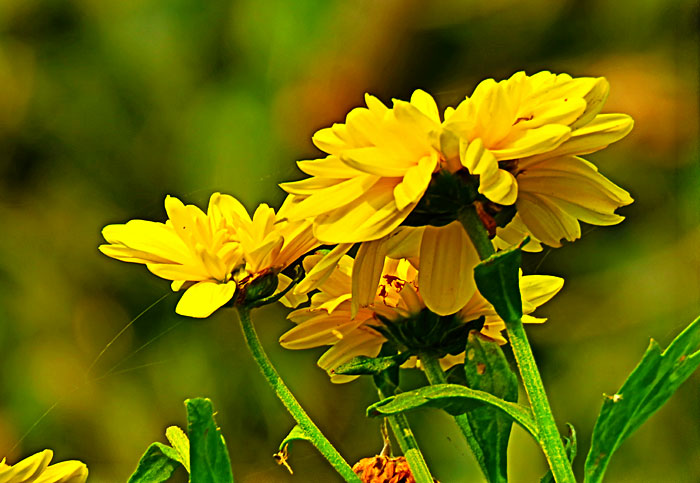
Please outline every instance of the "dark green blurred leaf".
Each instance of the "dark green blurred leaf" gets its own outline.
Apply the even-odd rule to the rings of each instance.
[[[453,384],[438,384],[399,394],[380,401],[367,408],[367,415],[371,417],[386,416],[424,407],[430,407],[444,410],[452,415],[459,415],[487,404],[500,410],[519,424],[538,440],[538,432],[530,409],[511,402],[507,402],[488,393]]]
[[[382,357],[376,357],[358,356],[346,363],[339,366],[332,371],[334,374],[345,375],[377,375],[390,368],[400,366],[407,361],[411,354],[407,352],[395,355]]]
[[[568,432],[568,437],[563,437],[565,449],[567,457],[572,465],[574,460],[577,453],[577,437],[575,429],[571,424],[567,423]],[[545,476],[540,480],[540,483],[556,483],[550,469]]]
[[[662,352],[657,342],[653,340],[640,362],[617,393],[611,396],[606,396],[593,432],[591,447],[585,463],[585,482],[595,483],[602,480],[611,456],[628,437],[656,411],[660,408],[700,364],[700,318],[698,318],[673,340],[666,350]]]
[[[469,335],[466,350],[465,371],[467,384],[472,389],[486,392],[510,403],[517,402],[518,394],[518,385],[517,378],[499,345],[492,341],[481,338],[474,330]],[[483,451],[490,482],[507,481],[507,450],[512,424],[512,418],[501,410],[487,405],[483,405],[468,411],[468,417],[469,423],[477,440]]]
[[[519,283],[519,271],[521,264],[521,250],[519,246],[505,251],[498,252],[480,263],[474,270],[475,281],[480,292],[494,307],[499,316],[506,322],[518,320],[522,317],[522,304]]]
[[[213,410],[211,401],[205,398],[187,399],[185,403],[187,409],[188,427],[188,432],[190,440],[190,453],[191,479],[193,483],[233,483],[233,478],[229,456],[225,442],[214,420]]]
[[[140,460],[136,470],[129,479],[127,483],[158,483],[167,481],[175,470],[181,465],[179,456],[176,450],[166,445],[157,442],[150,445]]]

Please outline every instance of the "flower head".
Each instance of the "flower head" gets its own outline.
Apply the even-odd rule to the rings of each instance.
[[[53,452],[48,449],[28,457],[14,465],[7,465],[4,458],[0,463],[0,483],[84,483],[88,475],[88,470],[85,464],[79,461],[73,460],[58,463],[48,466],[53,456]]]
[[[620,139],[629,133],[633,125],[631,117],[624,114],[599,114],[609,91],[609,83],[603,78],[573,78],[569,75],[540,72],[532,76],[519,72],[508,79],[498,82],[488,79],[480,83],[471,95],[454,109],[446,112],[445,128],[460,136],[460,163],[471,173],[479,176],[479,192],[492,202],[502,205],[516,205],[517,214],[512,227],[505,229],[497,245],[502,246],[526,233],[551,246],[560,246],[562,239],[573,241],[581,236],[579,221],[599,225],[617,224],[624,218],[614,213],[617,208],[632,203],[630,195],[599,173],[596,167],[577,156],[595,152]]]
[[[122,261],[145,264],[150,271],[159,277],[170,280],[173,291],[186,289],[176,308],[177,313],[193,317],[206,317],[231,300],[238,288],[261,276],[273,273],[284,283],[289,283],[280,272],[307,251],[319,244],[312,236],[310,222],[288,222],[283,212],[287,209],[284,204],[277,215],[267,204],[261,204],[251,218],[241,203],[232,196],[213,193],[206,213],[193,205],[185,205],[176,198],[167,195],[165,204],[168,220],[164,223],[133,219],[125,224],[107,226],[102,230],[107,243],[98,247],[104,254]]]
[[[293,311],[288,317],[297,326],[281,336],[280,342],[283,347],[290,349],[303,349],[327,345],[332,346],[319,358],[318,365],[330,373],[332,382],[346,382],[357,377],[333,374],[333,369],[357,356],[376,357],[387,339],[382,333],[382,319],[396,321],[400,324],[402,319],[407,319],[427,309],[420,290],[419,270],[407,259],[386,259],[381,272],[381,280],[370,305],[360,307],[354,318],[352,311],[352,285],[353,259],[346,255],[341,258],[335,269],[312,297],[310,306]],[[464,323],[485,316],[482,334],[500,343],[506,342],[501,333],[505,326],[492,307],[476,289],[457,315]],[[556,276],[522,276],[520,283],[523,302],[523,313],[529,314],[553,297],[562,287],[564,281]],[[322,259],[322,254],[307,256],[303,264],[308,271]],[[463,360],[463,353],[456,356],[446,356],[445,360],[450,366]],[[546,320],[526,315],[522,318],[525,323],[540,323]]]

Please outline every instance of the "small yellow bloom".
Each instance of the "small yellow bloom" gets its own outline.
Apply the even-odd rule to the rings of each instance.
[[[375,329],[381,324],[376,315],[392,320],[416,314],[426,308],[420,288],[420,271],[408,260],[387,258],[380,268],[380,282],[370,303],[359,307],[353,317],[352,300],[354,260],[345,254],[340,260],[331,274],[319,287],[319,292],[312,296],[310,307],[295,310],[287,316],[297,326],[281,336],[280,342],[283,347],[290,349],[302,349],[331,345],[318,361],[319,366],[331,374],[331,382],[340,383],[350,381],[357,377],[332,374],[333,369],[357,356],[377,357],[386,338]],[[523,313],[529,314],[553,297],[562,287],[564,281],[556,276],[522,276],[520,283],[523,302]],[[506,327],[491,305],[474,289],[467,297],[468,302],[461,307],[459,313],[465,322],[485,315],[485,323],[481,334],[501,343],[506,343],[500,332]],[[305,269],[312,270],[314,265],[323,261],[323,255],[311,255],[304,260]],[[464,360],[463,355],[447,356],[444,361],[448,367]],[[522,318],[524,323],[540,323],[546,320],[526,315]]]
[[[53,452],[48,449],[28,457],[14,465],[7,465],[4,458],[0,463],[0,483],[84,483],[88,475],[88,470],[85,464],[79,461],[73,460],[58,463],[48,466],[53,456]]]
[[[155,275],[172,281],[171,287],[175,291],[186,289],[176,308],[176,312],[186,316],[204,318],[231,300],[239,286],[271,271],[277,273],[282,286],[290,280],[279,272],[318,244],[312,235],[310,222],[288,222],[284,213],[288,205],[284,204],[277,215],[267,204],[261,204],[251,218],[241,203],[231,196],[213,193],[206,213],[193,205],[185,205],[175,197],[167,196],[164,204],[169,219],[164,223],[133,219],[125,224],[106,226],[102,233],[108,243],[98,247],[104,254],[121,261],[144,264]]]
[[[471,95],[454,109],[446,111],[445,127],[460,136],[460,157],[462,165],[473,174],[479,175],[479,192],[494,203],[517,206],[517,214],[511,225],[500,231],[497,246],[507,246],[526,233],[551,246],[561,246],[561,239],[572,241],[581,236],[579,221],[597,225],[617,224],[624,218],[614,213],[616,209],[633,201],[629,194],[600,174],[595,166],[577,156],[595,152],[626,136],[633,127],[633,118],[624,114],[599,114],[610,88],[605,78],[573,78],[569,75],[541,72],[529,77],[519,71],[509,79],[498,82],[488,79],[480,83]]]

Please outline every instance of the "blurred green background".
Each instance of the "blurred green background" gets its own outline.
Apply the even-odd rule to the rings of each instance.
[[[562,275],[567,281],[562,293],[538,313],[551,321],[529,331],[558,422],[571,421],[579,430],[580,471],[603,393],[615,392],[653,337],[665,345],[700,312],[700,164],[698,158],[698,51],[697,2],[660,0],[610,2],[606,0],[467,1],[213,0],[0,0],[0,454],[12,461],[47,447],[55,450],[57,460],[79,458],[89,464],[92,482],[124,482],[150,441],[162,440],[167,424],[185,424],[184,398],[200,396],[212,397],[229,446],[237,482],[337,482],[327,464],[307,444],[296,444],[291,455],[293,478],[270,457],[293,423],[270,392],[244,349],[235,314],[224,309],[205,321],[175,316],[176,295],[142,267],[119,263],[98,253],[102,226],[135,218],[163,220],[163,198],[169,193],[202,206],[217,189],[235,195],[250,208],[264,200],[278,205],[283,196],[276,183],[301,177],[293,161],[320,156],[309,141],[314,131],[339,120],[370,91],[385,101],[406,97],[419,86],[434,94],[442,107],[455,104],[483,78],[544,70],[607,77],[613,87],[605,111],[630,113],[637,121],[632,135],[605,151],[589,156],[605,174],[632,193],[637,202],[621,211],[628,219],[614,228],[585,227],[582,241],[526,258],[526,272]],[[266,347],[303,404],[351,462],[381,450],[378,422],[364,418],[364,408],[376,399],[367,380],[336,387],[314,364],[321,351],[284,352],[275,340],[290,327],[281,308],[265,308],[254,315]],[[621,448],[608,472],[610,482],[700,482],[700,374],[693,375],[666,407]],[[411,416],[435,475],[444,483],[481,481],[474,462],[448,417],[429,411]],[[513,482],[535,482],[545,471],[544,460],[535,444],[516,428],[509,451]],[[166,298],[129,327],[91,368],[100,351],[132,319],[165,294]]]

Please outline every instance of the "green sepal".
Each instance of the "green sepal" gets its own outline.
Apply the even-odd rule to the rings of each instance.
[[[658,343],[652,339],[650,344],[642,359],[616,394],[610,396],[606,395],[593,431],[591,447],[586,460],[584,483],[596,483],[602,480],[611,456],[627,438],[664,404],[678,388],[700,365],[700,318],[698,318],[673,340],[666,350],[662,352]]]
[[[575,429],[570,423],[567,423],[568,432],[568,436],[562,437],[564,444],[565,450],[568,460],[572,465],[577,453],[577,437]],[[555,480],[550,469],[540,481],[540,483],[555,483]]]
[[[523,314],[519,280],[519,270],[521,265],[522,253],[520,246],[496,253],[477,265],[474,270],[475,281],[480,293],[493,305],[498,315],[506,322],[520,320]],[[527,239],[521,245],[526,243]]]
[[[455,384],[440,384],[429,386],[391,396],[368,407],[367,412],[368,417],[388,416],[424,407],[429,407],[441,409],[452,415],[459,415],[486,405],[499,409],[502,413],[506,414],[530,433],[535,439],[539,441],[537,427],[530,409],[512,402],[505,401],[484,391],[475,390]]]
[[[411,354],[407,352],[390,356],[378,357],[358,356],[346,363],[339,366],[332,370],[332,374],[345,375],[377,375],[390,368],[400,366],[408,360]]]
[[[465,170],[454,173],[442,170],[434,174],[424,195],[402,224],[406,226],[444,226],[458,219],[458,213],[464,206],[471,205],[477,198],[478,177],[469,175]]]
[[[263,305],[262,301],[273,296],[278,286],[278,274],[273,271],[269,271],[252,279],[244,284],[237,303],[241,305],[245,305],[249,307],[255,307]]]
[[[225,442],[220,430],[216,425],[211,401],[205,398],[187,399],[185,405],[187,410],[188,430],[190,441],[190,451],[191,481],[195,483],[233,483],[233,478],[230,461]]]
[[[128,483],[159,483],[167,481],[181,464],[180,457],[176,450],[168,446],[161,443],[156,442],[151,444],[141,458],[135,471],[129,478]]]
[[[518,380],[499,345],[480,336],[478,332],[472,331],[469,335],[466,349],[464,370],[468,387],[488,393],[510,403],[518,402]],[[489,478],[492,482],[507,482],[507,449],[512,426],[512,417],[501,410],[489,405],[483,405],[468,411],[468,419],[474,435],[483,451]]]

